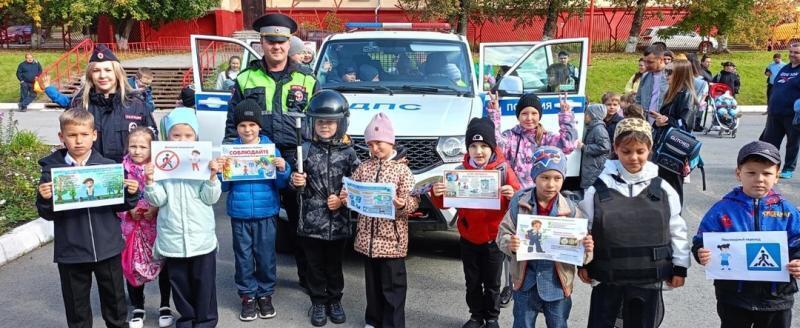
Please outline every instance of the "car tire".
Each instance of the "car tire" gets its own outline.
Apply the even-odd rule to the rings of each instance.
[[[711,42],[707,41],[701,41],[698,47],[698,52],[701,54],[707,54],[711,52],[713,47],[713,45]]]

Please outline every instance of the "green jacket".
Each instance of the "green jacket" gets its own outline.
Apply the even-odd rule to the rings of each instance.
[[[276,144],[277,148],[282,150],[296,147],[297,143],[295,127],[295,119],[286,115],[287,112],[304,112],[310,96],[316,91],[317,84],[312,72],[295,65],[288,65],[277,80],[268,73],[263,60],[251,62],[248,67],[237,75],[232,97],[229,103],[225,138],[229,142],[237,137],[236,127],[234,123],[234,114],[236,105],[241,101],[248,98],[256,100],[264,109],[262,120],[262,133],[266,135]],[[273,110],[278,107],[282,110]]]
[[[217,241],[215,233],[215,218],[212,206],[217,202],[221,194],[221,185],[219,181],[179,180],[164,180],[145,187],[145,197],[151,206],[159,207],[157,226],[157,236],[154,248],[154,254],[159,257],[166,257],[187,258],[207,254],[217,248]]]

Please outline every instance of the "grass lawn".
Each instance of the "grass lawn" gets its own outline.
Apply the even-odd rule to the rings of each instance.
[[[767,65],[772,59],[773,53],[762,51],[740,51],[729,54],[712,55],[712,73],[716,74],[722,69],[721,63],[725,61],[732,61],[737,65],[737,69],[741,77],[741,86],[740,93],[737,99],[740,105],[766,105],[766,78],[763,73]],[[602,94],[607,91],[613,91],[622,92],[627,81],[636,71],[640,54],[598,53],[592,55],[592,64],[589,68],[587,91],[588,96],[592,102],[599,102]],[[783,53],[784,61],[788,61],[788,53]]]

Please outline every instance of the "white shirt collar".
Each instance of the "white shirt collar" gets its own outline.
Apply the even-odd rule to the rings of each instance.
[[[82,163],[78,163],[75,159],[71,157],[71,155],[67,152],[65,156],[65,161],[68,165],[73,166],[85,166],[89,159],[91,155],[92,150],[91,149],[86,157],[86,158]]]

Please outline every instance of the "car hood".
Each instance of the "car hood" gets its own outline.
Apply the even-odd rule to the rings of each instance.
[[[451,95],[411,94],[360,94],[344,93],[350,105],[350,122],[347,134],[354,136],[362,136],[366,127],[374,115],[383,111],[391,120],[397,137],[413,136],[417,137],[436,136],[454,136],[463,135],[469,121],[473,115],[473,98]],[[479,116],[480,112],[475,112],[474,116]],[[476,107],[476,111],[483,110]]]

